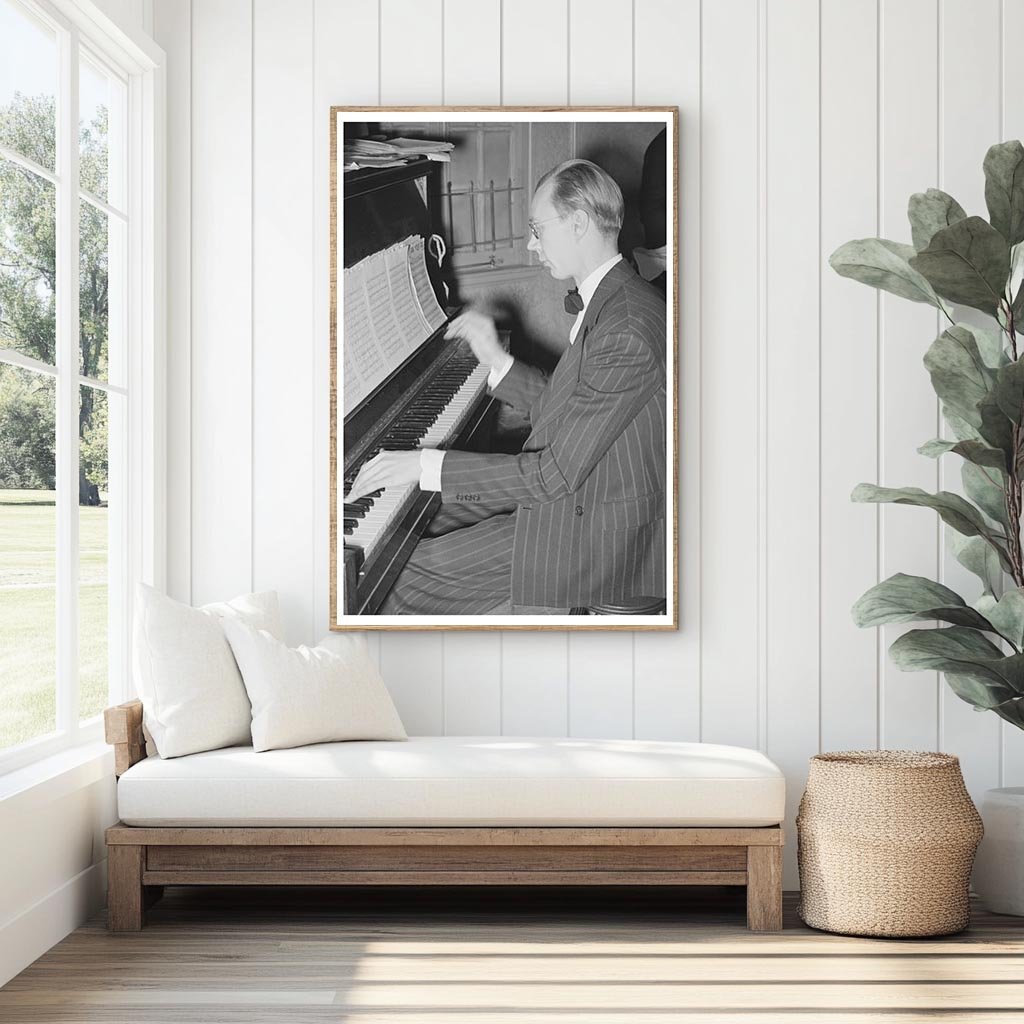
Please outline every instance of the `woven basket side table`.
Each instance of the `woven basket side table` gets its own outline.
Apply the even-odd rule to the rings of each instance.
[[[983,834],[982,821],[964,786],[958,758],[949,754],[883,750],[824,753],[811,758],[807,785],[797,816],[799,866],[801,893],[798,915],[812,928],[858,936],[917,937],[951,934],[965,929],[969,922],[969,882],[975,852]]]

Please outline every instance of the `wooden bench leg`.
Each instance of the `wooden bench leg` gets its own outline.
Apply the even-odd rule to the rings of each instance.
[[[749,930],[763,932],[782,930],[782,848],[778,846],[749,846],[747,850],[747,925]]]
[[[141,930],[143,925],[145,896],[142,882],[144,847],[132,845],[109,845],[108,850],[108,930],[116,932]]]

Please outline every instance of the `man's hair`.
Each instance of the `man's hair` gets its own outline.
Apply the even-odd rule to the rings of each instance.
[[[586,211],[594,221],[602,235],[616,239],[621,228],[623,217],[624,203],[620,187],[610,175],[595,163],[584,159],[571,159],[560,164],[542,176],[537,183],[537,191],[546,184],[551,184],[551,202],[561,217],[578,209]]]

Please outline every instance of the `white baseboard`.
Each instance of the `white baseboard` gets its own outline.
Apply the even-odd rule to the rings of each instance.
[[[106,903],[106,881],[107,863],[105,859],[83,871],[50,894],[0,927],[0,986],[5,984],[83,923]]]

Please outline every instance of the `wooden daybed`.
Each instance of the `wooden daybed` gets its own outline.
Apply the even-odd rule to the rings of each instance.
[[[165,885],[714,885],[747,886],[747,928],[756,931],[776,931],[782,928],[781,826],[784,787],[779,770],[755,751],[695,744],[682,746],[749,755],[751,778],[719,780],[743,794],[770,793],[770,799],[754,798],[774,823],[733,827],[620,825],[410,826],[338,825],[318,826],[226,824],[223,817],[211,824],[116,824],[108,829],[108,927],[114,932],[140,930],[147,907],[161,897]],[[115,769],[118,779],[147,757],[140,701],[132,701],[105,711],[106,740],[115,747]],[[563,744],[572,756],[599,762],[607,752],[635,769],[645,753],[640,741],[535,741],[496,736],[476,742],[485,761],[491,747]],[[288,752],[252,753],[249,747],[219,752],[149,763],[141,768],[183,772],[189,758],[209,758],[204,764],[216,765],[233,756],[235,765]],[[327,757],[335,746],[351,759],[360,744],[321,744],[318,753]],[[588,783],[599,801],[605,779],[561,779],[564,784]],[[387,752],[406,757],[418,752],[410,744],[390,744]],[[191,789],[216,788],[217,782],[239,785],[238,779],[219,778]],[[419,738],[421,743],[456,743],[456,738]],[[119,814],[126,819],[125,807],[119,787]],[[660,784],[664,780],[643,778],[633,782]],[[705,788],[716,779],[697,779]]]

